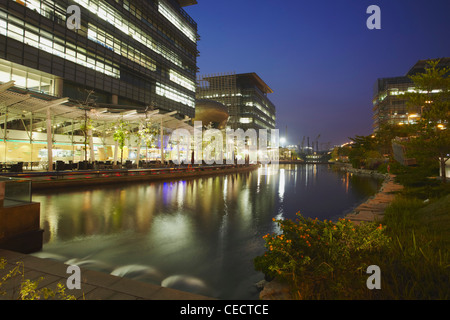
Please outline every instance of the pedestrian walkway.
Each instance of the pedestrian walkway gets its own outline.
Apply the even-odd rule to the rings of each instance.
[[[384,182],[378,193],[372,198],[355,208],[353,212],[347,215],[346,218],[358,224],[364,221],[378,221],[382,219],[384,215],[384,212],[388,205],[393,201],[395,197],[395,193],[403,189],[403,186],[398,184],[394,182],[395,176],[390,174]]]
[[[81,268],[81,289],[66,290],[67,294],[75,296],[76,299],[83,300],[215,300],[211,298],[195,294],[158,286],[153,284],[141,282],[104,273]],[[0,269],[0,280],[15,267],[17,262],[23,262],[24,270],[24,279],[35,281],[42,277],[44,277],[39,283],[38,289],[44,287],[55,290],[58,283],[66,285],[67,279],[72,275],[66,272],[68,265],[53,260],[40,258],[29,255],[6,250],[0,249],[0,259],[3,258],[8,262],[4,269]],[[0,300],[13,300],[17,299],[22,279],[20,275],[8,280],[0,287],[0,291],[6,291],[5,295],[0,295]]]

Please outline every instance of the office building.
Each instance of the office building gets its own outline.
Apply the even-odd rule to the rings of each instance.
[[[0,5],[0,78],[3,83],[14,80],[16,86],[59,97],[67,97],[74,101],[88,103],[98,106],[144,108],[149,106],[164,111],[177,111],[181,116],[195,116],[195,90],[197,47],[197,25],[182,7],[196,3],[196,1],[178,0],[72,0],[39,1],[35,0],[18,0],[16,1],[2,1]],[[68,11],[69,5],[76,5],[80,10],[80,29],[70,29],[66,23],[74,11]]]
[[[197,99],[206,99],[220,102],[228,108],[229,116],[227,126],[232,129],[242,128],[244,130],[251,129],[275,129],[276,115],[276,110],[275,106],[267,96],[274,91],[255,73],[249,73],[241,74],[229,73],[227,74],[207,75],[199,76],[198,80]]]
[[[171,130],[188,125],[188,121],[195,116],[195,108],[197,44],[197,25],[183,8],[198,3],[194,0],[70,0],[18,0],[0,2],[0,142],[0,163],[18,162],[38,164],[43,168],[53,168],[46,162],[65,161],[77,161],[118,160],[117,141],[113,140],[114,126],[121,121],[126,121],[135,137],[142,126],[152,126],[152,132],[159,132],[153,139],[155,146],[143,156],[143,142],[130,136],[126,142],[124,157],[135,161],[149,158],[165,160],[161,143]],[[69,24],[73,17],[79,17],[78,29]],[[79,15],[73,9],[72,5],[79,9]]]
[[[403,76],[376,79],[377,80],[374,86],[373,111],[373,129],[375,133],[383,124],[403,124],[415,122],[421,115],[421,108],[419,107],[413,108],[407,105],[407,101],[404,95],[405,92],[412,92],[416,90],[413,82],[410,78],[410,76],[420,73],[424,73],[427,65],[427,60],[420,60]],[[437,68],[446,67],[450,67],[450,58],[442,58]]]

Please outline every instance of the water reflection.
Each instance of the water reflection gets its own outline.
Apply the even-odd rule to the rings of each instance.
[[[262,235],[277,230],[272,218],[295,218],[296,211],[301,211],[303,215],[323,219],[337,219],[374,193],[379,188],[380,182],[369,177],[358,177],[334,171],[323,165],[281,165],[261,167],[253,172],[180,181],[119,185],[73,191],[34,193],[33,200],[41,203],[41,225],[44,229],[45,242],[42,254],[94,267],[96,262],[97,267],[125,276],[132,277],[162,285],[178,287],[224,299],[256,299],[258,293],[254,285],[263,276],[254,271],[252,259],[264,251]]]

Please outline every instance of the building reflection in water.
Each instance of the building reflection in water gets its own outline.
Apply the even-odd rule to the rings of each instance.
[[[241,299],[258,298],[253,284],[260,280],[261,275],[254,271],[252,259],[264,251],[262,235],[278,230],[272,219],[295,218],[295,213],[300,211],[307,216],[329,219],[339,217],[357,203],[363,201],[377,190],[379,182],[369,178],[358,178],[330,170],[326,165],[268,165],[249,173],[236,174],[179,181],[142,183],[45,193],[34,193],[33,200],[41,203],[41,225],[44,229],[45,244],[42,252],[59,255],[68,259],[96,259],[108,264],[113,269],[125,265],[143,265],[158,271],[160,278],[151,280],[159,284],[168,277],[183,275],[202,280],[208,290],[207,294],[220,298]]]

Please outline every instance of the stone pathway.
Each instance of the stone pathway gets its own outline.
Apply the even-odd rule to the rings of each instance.
[[[384,182],[379,192],[375,196],[364,203],[355,208],[353,212],[347,215],[345,218],[350,220],[357,224],[358,224],[364,221],[377,221],[383,218],[386,207],[392,202],[395,197],[395,193],[403,189],[403,186],[398,184],[394,181],[395,175],[390,175]]]
[[[79,300],[216,300],[212,298],[192,293],[185,292],[152,284],[115,276],[109,274],[81,268],[81,289],[66,290],[67,294],[72,295]],[[65,285],[69,276],[67,269],[68,265],[49,259],[44,259],[21,253],[0,249],[0,258],[4,258],[7,263],[4,269],[0,269],[0,280],[12,270],[16,266],[16,262],[23,262],[24,268],[24,279],[35,281],[42,277],[42,279],[38,284],[38,289],[45,287],[54,291],[58,283]],[[22,280],[20,275],[6,281],[0,289],[6,291],[5,294],[0,294],[0,300],[16,300],[18,297]]]

